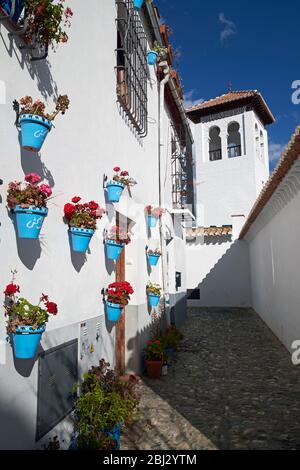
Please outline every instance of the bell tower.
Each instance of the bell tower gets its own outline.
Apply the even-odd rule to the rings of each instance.
[[[255,90],[248,91],[230,91],[226,94],[202,103],[187,110],[187,114],[192,123],[195,145],[194,153],[195,169],[197,226],[215,226],[232,225],[234,218],[247,217],[253,205],[269,176],[268,136],[266,126],[274,122],[274,118],[261,94]]]

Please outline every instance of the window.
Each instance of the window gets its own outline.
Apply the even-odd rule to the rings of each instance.
[[[215,126],[216,127],[212,127],[209,131],[209,159],[210,161],[214,161],[221,160],[222,158],[222,146],[220,134],[220,128]]]
[[[228,148],[228,158],[233,158],[241,156],[241,136],[239,130],[240,129],[240,125],[236,122],[232,122],[228,127],[227,150]]]
[[[264,145],[264,138],[262,130],[260,132],[260,156],[263,161],[264,157],[264,152],[265,154]]]
[[[147,134],[147,64],[146,59],[147,45],[146,36],[138,12],[133,9],[133,0],[116,0],[117,12],[117,47],[116,51],[117,61],[116,71],[117,87],[117,94],[118,100],[127,117],[139,135],[144,138]]]

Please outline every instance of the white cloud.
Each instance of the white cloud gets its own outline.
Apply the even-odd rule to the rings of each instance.
[[[194,98],[195,90],[192,90],[184,94],[184,105],[186,109],[188,109],[198,104],[200,104],[205,101],[204,100],[203,98]]]
[[[277,162],[281,156],[282,153],[285,147],[285,145],[271,142],[269,144],[269,158],[270,162],[277,163]]]
[[[224,13],[220,12],[222,13],[219,13],[219,21],[224,27],[220,34],[220,40],[222,43],[231,36],[237,34],[237,30],[236,26],[234,22],[226,18]]]

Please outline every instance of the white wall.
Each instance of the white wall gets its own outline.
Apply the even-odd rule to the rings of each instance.
[[[292,342],[300,339],[300,282],[299,271],[300,261],[299,238],[300,223],[298,214],[300,209],[300,180],[299,176],[300,162],[299,158],[290,171],[245,237],[249,245],[251,274],[252,296],[252,306],[287,348],[291,351]]]
[[[223,242],[219,244],[216,239],[215,244],[198,244],[188,243],[186,248],[187,266],[187,285],[188,289],[194,289],[196,288],[200,290],[200,300],[188,300],[188,305],[193,306],[216,307],[249,307],[251,303],[250,276],[249,266],[248,247],[245,242],[236,240],[234,243],[228,242]]]
[[[132,197],[125,191],[120,204],[114,208],[135,221],[133,241],[126,249],[126,278],[136,289],[129,306],[138,316],[138,321],[127,320],[127,340],[134,338],[152,322],[148,311],[145,287],[149,277],[154,282],[162,283],[161,262],[156,270],[148,271],[145,253],[145,245],[158,243],[159,237],[158,229],[147,232],[144,211],[145,204],[158,204],[158,98],[155,69],[149,67],[148,96],[149,132],[146,138],[138,139],[127,124],[120,111],[116,98],[115,56],[116,40],[116,9],[114,0],[89,0],[89,8],[80,0],[69,0],[68,4],[74,12],[68,43],[60,45],[56,53],[50,51],[48,60],[34,63],[24,59],[14,41],[12,49],[6,29],[1,26],[0,77],[6,88],[6,101],[1,99],[0,110],[1,168],[0,176],[4,181],[1,191],[0,217],[1,261],[0,286],[5,286],[10,280],[10,269],[18,269],[17,281],[22,290],[22,295],[34,303],[42,292],[46,293],[59,305],[59,314],[49,321],[41,346],[45,349],[52,345],[63,342],[78,336],[79,323],[105,314],[100,290],[116,278],[112,264],[106,262],[103,243],[103,230],[113,224],[115,212],[112,205],[105,205],[105,197],[102,185],[104,174],[110,176],[115,165],[127,170],[139,183],[132,190]],[[49,214],[43,226],[40,243],[17,240],[12,222],[5,206],[7,184],[13,180],[23,180],[25,174],[31,171],[41,174],[52,187],[54,197],[49,203]],[[68,93],[71,103],[65,116],[57,118],[54,129],[50,132],[39,156],[20,150],[12,101],[26,95],[47,100],[51,109],[53,105],[53,95]],[[31,376],[21,378],[13,366],[11,347],[7,344],[4,348],[6,358],[0,368],[1,395],[2,403],[9,403],[11,407],[26,395],[27,410],[28,440],[14,439],[14,424],[5,430],[6,440],[18,448],[32,448],[36,417],[36,363]],[[63,222],[63,206],[75,195],[82,196],[83,200],[95,200],[108,210],[108,215],[98,223],[98,229],[90,244],[90,252],[84,257],[70,253],[67,227]],[[164,140],[162,160],[163,202],[168,205],[171,201],[170,124],[166,111],[163,116]],[[114,329],[103,332],[103,341],[111,342],[112,348],[107,350],[109,360],[113,363]],[[0,339],[5,343],[6,332],[3,315],[0,320]],[[174,277],[173,267],[168,268],[170,278]],[[97,351],[103,353],[103,349],[96,345]],[[0,423],[0,435],[5,434]],[[5,446],[0,437],[0,449]],[[0,416],[2,427],[6,423]]]

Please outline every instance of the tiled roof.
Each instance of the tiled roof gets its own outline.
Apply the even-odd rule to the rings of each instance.
[[[300,124],[296,129],[294,134],[293,134],[289,143],[285,149],[275,169],[263,189],[255,203],[241,231],[239,238],[241,239],[245,237],[250,228],[271,198],[273,194],[287,174],[300,155]]]
[[[186,230],[186,237],[189,238],[193,238],[203,236],[218,236],[231,235],[232,233],[232,226],[224,226],[220,227],[213,226],[209,227],[204,227],[190,228]]]
[[[247,104],[251,104],[260,116],[265,124],[270,124],[276,121],[274,117],[261,94],[256,90],[247,90],[243,91],[232,91],[220,96],[193,106],[185,111],[192,121],[198,122],[199,117],[203,116],[224,110],[230,109]]]

